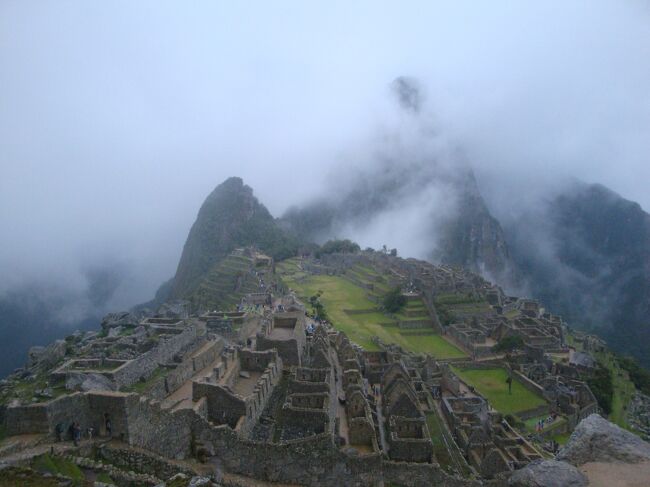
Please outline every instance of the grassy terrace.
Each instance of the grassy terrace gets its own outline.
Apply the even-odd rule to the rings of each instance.
[[[612,410],[608,417],[610,421],[625,429],[630,429],[626,419],[626,409],[635,392],[635,388],[629,377],[627,371],[621,369],[615,359],[614,355],[610,351],[603,352],[591,353],[600,365],[609,369],[611,373],[612,377],[613,394],[612,399]],[[570,332],[566,336],[567,344],[581,350],[582,348],[581,344],[575,341],[574,337]]]
[[[426,330],[406,330],[401,332],[397,325],[397,320],[382,313],[377,309],[377,304],[368,299],[366,290],[339,276],[311,275],[301,272],[297,266],[297,259],[290,259],[277,264],[276,270],[288,286],[296,291],[299,297],[305,301],[311,296],[322,290],[321,301],[325,307],[331,321],[336,328],[346,333],[351,340],[369,350],[378,350],[377,346],[370,339],[375,335],[385,342],[398,344],[408,350],[429,353],[438,358],[445,359],[466,357],[463,352],[440,336]],[[417,302],[410,304],[415,309],[419,309]],[[363,271],[368,274],[374,271],[364,268]],[[367,312],[354,313],[355,310]]]
[[[145,393],[150,390],[157,381],[165,377],[165,376],[172,370],[164,367],[158,367],[146,381],[138,381],[123,390],[126,392],[135,392],[141,394]]]
[[[437,412],[433,411],[426,414],[427,424],[433,445],[435,458],[444,469],[450,473],[457,472],[466,477],[472,472],[458,449],[454,445],[454,441],[447,429],[445,429],[441,422],[442,421]]]
[[[627,371],[619,367],[612,353],[608,352],[602,352],[593,354],[600,364],[609,369],[612,375],[613,394],[612,399],[612,410],[609,415],[608,419],[623,428],[630,429],[626,419],[626,409],[632,398],[635,392],[635,388],[630,379]]]
[[[512,394],[508,394],[508,384],[505,382],[508,376],[506,370],[502,368],[484,369],[464,369],[454,368],[454,372],[463,380],[467,383],[471,385],[488,400],[492,407],[504,414],[515,414],[546,404],[545,400],[527,389],[517,381],[513,379],[512,386]]]
[[[66,459],[56,456],[52,456],[48,454],[43,455],[35,458],[32,462],[33,468],[39,472],[53,474],[51,475],[61,474],[71,478],[75,481],[75,484],[85,479],[85,475],[77,465]]]

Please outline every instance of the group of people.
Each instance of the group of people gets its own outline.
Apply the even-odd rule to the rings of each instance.
[[[552,413],[554,414],[548,416],[547,418],[543,418],[537,421],[535,429],[537,433],[543,431],[544,427],[547,425],[551,424],[556,419],[557,415],[556,413]]]
[[[73,421],[67,429],[68,437],[73,441],[75,446],[79,446],[82,435],[82,429],[78,421]],[[62,442],[66,440],[64,433],[66,431],[64,423],[61,422],[56,425],[55,430],[57,441]],[[107,412],[104,415],[104,422],[106,434],[109,438],[112,437],[112,425],[110,417]],[[95,431],[94,427],[88,427],[86,430],[86,435],[89,440],[93,438]]]

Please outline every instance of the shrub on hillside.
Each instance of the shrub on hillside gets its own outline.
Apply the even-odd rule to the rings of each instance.
[[[360,246],[356,243],[348,239],[343,240],[329,240],[318,249],[315,253],[315,257],[319,258],[323,255],[337,253],[356,253],[360,251]]]
[[[518,348],[522,348],[524,343],[522,338],[520,336],[513,335],[502,338],[492,349],[496,352],[509,352]]]
[[[597,401],[600,408],[607,414],[611,413],[612,409],[613,387],[612,376],[610,371],[608,368],[600,366],[596,370],[594,374],[587,380],[587,384],[593,393]]]
[[[406,305],[407,299],[402,293],[400,287],[396,287],[387,293],[384,297],[382,301],[382,305],[384,310],[390,313],[397,313]]]
[[[621,368],[627,371],[632,382],[634,383],[635,387],[645,394],[650,394],[650,372],[647,370],[642,368],[634,358],[630,357],[623,357],[617,356],[617,360]]]

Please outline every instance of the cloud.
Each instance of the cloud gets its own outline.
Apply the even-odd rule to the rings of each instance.
[[[443,186],[431,191],[429,174],[451,164],[472,165],[491,210],[504,220],[516,209],[535,204],[573,177],[603,183],[649,209],[647,143],[650,138],[650,18],[647,2],[594,1],[521,3],[419,2],[392,4],[334,2],[322,8],[300,2],[240,4],[123,1],[100,4],[73,2],[54,5],[31,2],[4,2],[0,8],[0,201],[0,291],[43,279],[84,295],[92,285],[85,269],[117,263],[130,270],[116,285],[109,300],[122,307],[149,299],[159,284],[174,273],[186,235],[205,196],[227,176],[241,175],[274,214],[324,193],[334,197],[364,174],[383,174],[383,182],[403,178],[407,188],[384,210],[392,225],[375,218],[366,222],[367,242],[387,243],[417,254],[421,248],[419,228],[413,235],[402,231],[417,214],[443,213],[454,207]],[[419,82],[417,91],[406,77],[397,86],[405,110],[396,110],[389,82],[406,74]]]

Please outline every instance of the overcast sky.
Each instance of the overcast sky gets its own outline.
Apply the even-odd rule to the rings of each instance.
[[[150,298],[158,284],[173,275],[188,231],[205,196],[227,176],[240,175],[275,215],[320,191],[333,172],[345,179],[340,161],[368,160],[363,155],[378,133],[409,127],[393,108],[388,85],[400,74],[420,79],[432,127],[454,146],[460,147],[489,193],[488,199],[502,210],[511,197],[530,197],[571,177],[604,184],[650,209],[650,5],[649,1],[415,2],[315,2],[122,2],[1,0],[0,11],[0,291],[35,279],[83,289],[85,270],[100,262],[131,270],[115,300],[125,306]]]

